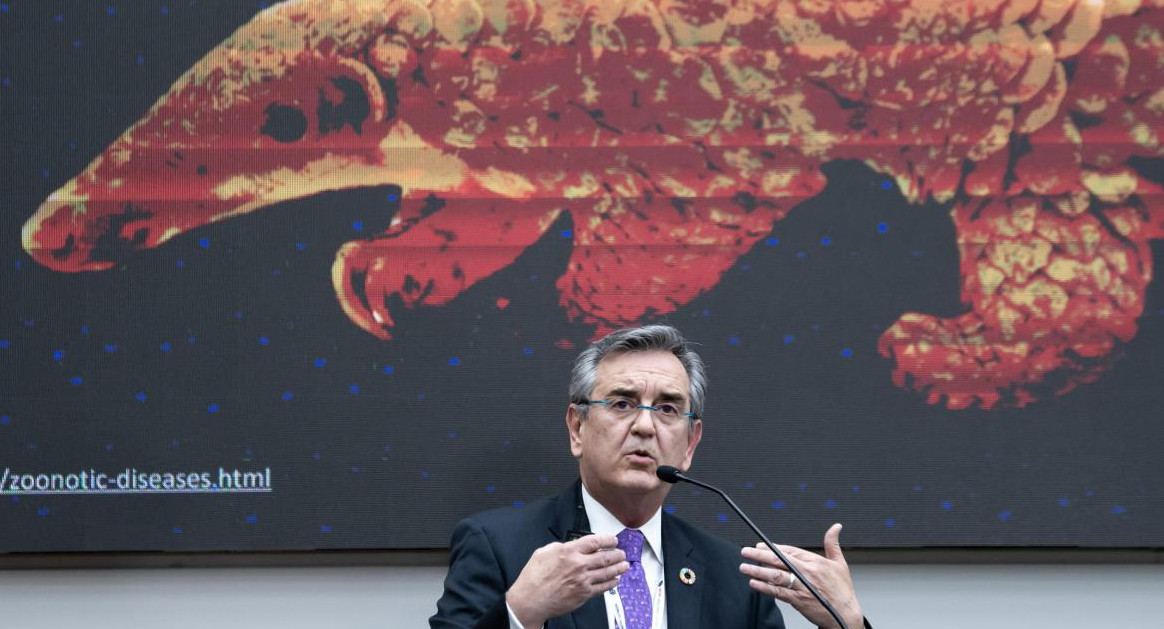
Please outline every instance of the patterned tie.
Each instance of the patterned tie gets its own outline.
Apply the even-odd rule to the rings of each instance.
[[[650,629],[652,621],[652,613],[651,598],[641,560],[644,538],[643,534],[640,530],[625,529],[618,534],[618,548],[624,550],[630,566],[628,571],[620,577],[618,590],[624,612],[627,629]]]

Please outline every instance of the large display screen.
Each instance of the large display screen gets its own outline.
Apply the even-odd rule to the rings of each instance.
[[[442,548],[456,520],[488,507],[519,508],[569,485],[577,475],[564,424],[571,362],[588,342],[624,325],[670,322],[698,343],[711,377],[704,436],[690,473],[729,492],[778,541],[817,546],[828,523],[844,522],[846,547],[1004,546],[1164,547],[1164,292],[1159,281],[1164,230],[1164,11],[1147,2],[857,2],[666,0],[504,0],[100,1],[0,0],[0,552],[173,551]],[[665,507],[699,526],[746,543],[750,537],[714,496],[678,486]]]

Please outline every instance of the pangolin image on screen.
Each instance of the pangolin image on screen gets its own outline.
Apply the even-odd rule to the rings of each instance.
[[[879,352],[892,362],[892,381],[949,408],[1024,406],[1046,393],[1062,394],[1099,378],[1134,340],[1152,270],[1149,240],[1164,238],[1160,130],[1164,128],[1164,4],[1158,0],[809,1],[734,0],[298,0],[266,8],[182,75],[144,116],[39,207],[23,227],[23,246],[41,265],[63,272],[101,271],[190,230],[292,199],[330,191],[392,184],[403,189],[402,207],[385,232],[347,242],[337,253],[331,275],[339,304],[353,323],[381,340],[393,338],[394,310],[441,307],[473,284],[509,265],[565,212],[574,221],[572,258],[555,286],[569,319],[592,326],[595,334],[668,315],[714,287],[729,268],[803,201],[819,194],[828,182],[820,167],[834,160],[855,160],[891,179],[911,203],[944,203],[956,229],[964,313],[950,318],[909,311],[881,334]]]

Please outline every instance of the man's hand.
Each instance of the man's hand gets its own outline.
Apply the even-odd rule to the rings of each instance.
[[[575,610],[592,597],[617,585],[619,576],[629,569],[624,552],[617,548],[617,538],[613,536],[589,535],[567,543],[553,542],[536,550],[506,594],[506,602],[525,629],[538,629],[549,619]]]
[[[842,526],[835,523],[826,533],[824,539],[824,557],[793,546],[777,545],[780,550],[832,605],[850,629],[862,629],[863,616],[852,582],[849,569],[841,550],[839,537]],[[740,571],[751,578],[749,584],[754,590],[774,597],[789,604],[813,624],[823,629],[837,629],[836,622],[824,607],[818,602],[801,582],[792,580],[791,571],[766,547],[760,542],[756,547],[746,547],[741,550],[742,557],[759,565],[741,564]]]

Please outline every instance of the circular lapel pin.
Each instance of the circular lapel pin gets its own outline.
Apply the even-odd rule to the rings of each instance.
[[[692,569],[685,567],[680,569],[679,574],[679,578],[682,583],[686,585],[693,585],[696,580],[696,574]]]

